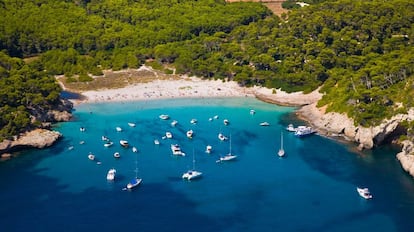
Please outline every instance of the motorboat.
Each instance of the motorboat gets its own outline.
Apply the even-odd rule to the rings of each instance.
[[[250,115],[254,115],[256,113],[255,110],[251,109],[250,111]]]
[[[228,119],[224,119],[223,122],[224,125],[229,125],[229,123],[230,123]]]
[[[281,133],[281,146],[279,150],[278,151],[278,155],[279,157],[283,157],[285,154],[285,152],[283,146],[283,133]]]
[[[135,123],[129,122],[128,121],[128,125],[131,127],[135,127],[137,125]]]
[[[306,126],[300,126],[298,127],[297,127],[295,132],[295,136],[300,137],[302,137],[310,135],[315,133],[317,132],[310,127]]]
[[[128,147],[129,145],[128,141],[126,140],[120,140],[120,145],[124,147]]]
[[[116,152],[113,154],[114,158],[120,158],[120,153],[118,152]]]
[[[86,128],[84,127],[80,127],[80,131],[82,132],[86,131]]]
[[[121,127],[117,127],[115,128],[117,132],[122,132],[122,128]]]
[[[296,132],[296,128],[292,125],[294,124],[289,124],[286,128],[287,131],[292,132]]]
[[[91,153],[88,154],[88,159],[94,161],[95,159],[95,155],[94,155]]]
[[[138,150],[135,146],[133,147],[132,148],[132,152],[137,153],[138,151]]]
[[[367,199],[372,199],[373,197],[368,188],[361,188],[357,187],[357,191],[361,197],[364,197],[362,198],[369,200]]]
[[[165,114],[161,114],[160,116],[159,114],[159,118],[163,120],[165,120],[169,119],[169,115]]]
[[[171,139],[173,136],[171,132],[166,132],[165,134],[166,138]]]
[[[177,120],[173,120],[171,123],[171,126],[175,127],[178,123],[178,121]]]
[[[212,120],[213,122],[213,117],[212,119],[211,117],[207,120],[211,122]]]
[[[219,133],[218,136],[219,140],[223,141],[228,139],[227,138],[226,136],[225,136],[221,133]]]
[[[104,144],[105,147],[109,147],[113,145],[113,142],[112,141],[108,141],[105,143]]]
[[[171,150],[173,155],[176,155],[185,156],[185,154],[184,151],[183,153],[179,144],[171,144]]]
[[[193,136],[193,132],[194,134],[193,130],[189,130],[186,132],[186,136],[191,139]]]
[[[220,116],[216,115],[212,118],[214,119],[218,119],[219,117]]]
[[[116,173],[116,169],[112,168],[108,171],[107,176],[108,177],[106,177],[108,181],[113,181],[115,178]]]
[[[196,124],[197,123],[197,119],[191,119],[190,122],[192,124]]]
[[[109,138],[108,137],[103,135],[102,138],[101,136],[102,141],[109,141]]]
[[[74,146],[70,146],[69,145],[68,150],[73,150],[74,148]]]
[[[160,143],[161,142],[157,139],[155,139],[154,142],[155,145],[159,145]]]
[[[266,122],[262,122],[258,125],[263,126],[270,126],[270,123]]]
[[[209,154],[212,152],[212,146],[211,145],[207,145],[206,148],[205,152]]]

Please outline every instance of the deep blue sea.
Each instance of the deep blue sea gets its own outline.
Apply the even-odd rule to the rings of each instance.
[[[317,135],[299,138],[284,130],[288,123],[301,124],[295,117],[295,108],[272,105],[250,98],[201,99],[177,99],[119,103],[84,104],[76,106],[73,121],[59,124],[54,128],[65,136],[55,145],[43,150],[33,150],[22,152],[18,157],[0,163],[0,231],[220,231],[325,231],[329,232],[366,231],[414,231],[414,180],[403,171],[395,157],[397,150],[389,146],[362,153],[352,151],[353,146]],[[216,159],[230,150],[230,141],[220,141],[217,137],[219,132],[231,137],[231,150],[239,157],[233,162],[217,163]],[[201,179],[190,181],[183,180],[180,176],[192,166],[193,154],[196,161],[196,169],[204,173]],[[137,160],[138,174],[144,180],[139,187],[130,191],[122,190],[129,180],[135,176],[135,160]],[[359,196],[356,191],[357,186],[369,187],[375,197],[368,201]],[[187,155],[183,157],[172,156],[170,147],[171,143],[178,143]],[[129,144],[138,148],[139,152],[135,153],[118,145],[121,139],[128,140]],[[277,155],[282,131],[286,156],[280,159]],[[115,167],[118,173],[114,182],[106,181],[106,172]],[[111,148],[103,147],[102,134],[108,137],[115,143]],[[194,138],[189,140],[184,133],[193,128]],[[95,154],[100,164],[87,158],[89,152]],[[162,139],[166,131],[172,132],[174,139]],[[209,144],[213,146],[213,152],[207,155],[204,148]],[[171,118],[167,120],[158,119],[160,114],[168,114]],[[268,121],[271,125],[263,128],[258,123]],[[120,152],[121,158],[116,160],[113,156],[113,152]],[[173,119],[179,121],[175,128],[170,125]],[[231,123],[225,127],[222,119],[228,119]],[[136,127],[128,127],[128,122],[136,123]],[[208,121],[214,115],[218,115],[219,119]],[[194,125],[189,122],[194,118],[199,122]],[[161,144],[155,145],[153,139],[159,139]],[[115,127],[121,127],[124,131],[116,132]],[[256,114],[250,115],[250,109],[254,109]],[[87,129],[83,132],[79,131],[80,126]]]

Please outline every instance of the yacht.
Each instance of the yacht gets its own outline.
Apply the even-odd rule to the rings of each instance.
[[[292,132],[296,132],[296,128],[294,128],[293,124],[289,124],[286,128],[286,130]]]
[[[108,141],[105,143],[104,144],[105,147],[109,147],[113,145],[113,142],[112,141]]]
[[[193,130],[189,130],[186,132],[186,136],[191,139],[193,136],[193,132],[194,134]]]
[[[258,125],[262,126],[270,126],[270,123],[266,122],[263,122]]]
[[[218,119],[219,117],[220,116],[216,115],[212,118],[214,119]]]
[[[137,125],[135,123],[129,122],[128,121],[128,125],[131,127],[135,127]]]
[[[120,140],[120,145],[124,147],[128,147],[129,145],[128,141],[126,140]]]
[[[166,138],[171,139],[173,137],[171,132],[166,132],[165,134]]]
[[[196,124],[197,123],[197,119],[191,119],[190,122],[192,124]]]
[[[86,128],[84,127],[80,127],[80,131],[83,132],[87,131],[86,130]]]
[[[231,143],[232,145],[231,140],[231,135],[230,138],[229,153],[224,156],[221,156],[216,162],[230,161],[233,160],[237,158],[237,155],[232,154],[232,148]]]
[[[223,122],[224,125],[229,125],[229,123],[230,123],[228,119],[224,119]]]
[[[112,168],[108,171],[107,176],[107,180],[112,181],[115,179],[116,169]]]
[[[122,132],[122,128],[121,127],[117,127],[115,128],[117,132]]]
[[[256,113],[255,110],[251,109],[250,111],[250,115],[254,115]]]
[[[133,147],[132,148],[132,152],[137,153],[138,151],[138,150],[135,146]]]
[[[179,144],[171,144],[171,150],[173,155],[176,155],[185,156],[185,153],[183,153]]]
[[[205,152],[209,154],[212,152],[212,146],[211,145],[207,145],[206,148]]]
[[[155,145],[159,145],[160,143],[158,139],[155,139],[154,142]]]
[[[195,158],[193,153],[193,168],[190,170],[189,170],[182,175],[182,178],[185,179],[189,180],[198,178],[202,176],[202,172],[198,171],[196,171],[195,166]]]
[[[226,136],[225,136],[221,133],[219,133],[218,136],[219,140],[223,141],[228,139],[227,138]]]
[[[94,155],[91,153],[88,154],[88,159],[93,161],[94,159],[95,161],[95,155]]]
[[[102,141],[109,141],[109,138],[108,137],[103,135],[102,138],[101,136]]]
[[[306,126],[300,126],[298,127],[297,127],[295,132],[295,136],[300,137],[302,137],[310,135],[315,133],[317,132],[310,127]]]
[[[171,126],[175,127],[178,123],[178,121],[177,120],[173,120],[171,123]]]
[[[135,177],[128,183],[124,189],[125,190],[130,190],[138,186],[142,182],[142,178],[138,178],[138,173],[137,160],[137,156],[136,154],[135,164],[136,168],[135,166]]]
[[[114,158],[120,158],[121,156],[119,152],[115,152],[113,155]]]
[[[165,114],[161,114],[159,117],[160,119],[165,120],[169,119],[169,115]]]
[[[361,188],[357,187],[357,191],[361,197],[363,197],[365,199],[372,199],[373,197],[368,188]]]

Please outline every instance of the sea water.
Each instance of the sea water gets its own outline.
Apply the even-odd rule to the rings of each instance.
[[[200,99],[177,99],[116,103],[83,104],[75,107],[74,121],[58,124],[54,129],[62,133],[63,137],[57,144],[47,149],[24,151],[16,158],[0,163],[0,231],[120,231],[124,230],[143,231],[295,231],[412,231],[414,210],[414,181],[401,168],[395,157],[396,150],[389,146],[362,153],[352,152],[352,146],[316,135],[299,139],[284,129],[288,123],[303,124],[294,117],[294,108],[272,105],[250,98]],[[192,167],[195,159],[195,168],[204,174],[200,179],[188,181],[182,179],[181,175]],[[131,191],[123,191],[125,185],[136,175],[135,170],[143,180],[141,185]],[[369,187],[374,196],[373,200],[366,200],[360,197],[356,190],[357,186]],[[178,143],[187,156],[173,156],[169,145]],[[229,153],[230,149],[238,158],[230,162],[216,162],[221,156]],[[106,173],[111,167],[117,170],[115,181],[109,183],[106,179]],[[280,158],[276,154],[280,147],[282,132],[286,157]],[[103,146],[102,136],[107,136],[115,144],[108,148]],[[218,140],[217,133],[222,133],[231,139],[224,141]],[[119,140],[128,140],[130,148],[120,147]],[[186,137],[186,130],[194,130],[194,136],[191,140]],[[160,120],[159,114],[169,114],[170,120]],[[173,139],[163,139],[167,130],[173,134]],[[206,144],[213,147],[211,154],[205,153]],[[92,161],[86,157],[92,152],[98,160]],[[114,151],[122,155],[118,160],[113,157]],[[171,126],[172,119],[179,121],[175,127]],[[229,119],[230,125],[223,125],[223,119]],[[264,121],[271,124],[267,127],[259,126]],[[131,146],[138,148],[138,153],[132,153]],[[128,122],[136,123],[136,127],[129,127]],[[190,119],[197,119],[197,124],[191,124]],[[115,127],[122,127],[121,133],[116,131]],[[155,139],[160,141],[159,145],[153,144]],[[256,113],[250,114],[252,108]]]

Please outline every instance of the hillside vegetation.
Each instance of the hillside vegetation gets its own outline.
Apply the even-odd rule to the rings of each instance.
[[[64,74],[69,82],[92,81],[91,75],[101,75],[103,69],[119,70],[126,68],[137,68],[148,60],[154,60],[158,67],[173,66],[177,73],[195,75],[205,78],[234,80],[245,86],[260,85],[272,88],[281,88],[287,92],[298,91],[310,92],[321,86],[324,97],[318,104],[327,106],[327,110],[346,113],[362,125],[374,125],[384,118],[412,107],[414,59],[414,5],[410,0],[378,1],[353,1],[349,0],[327,1],[309,1],[312,5],[292,10],[281,18],[274,15],[262,3],[248,2],[227,3],[223,0],[178,1],[164,0],[151,1],[145,0],[78,0],[74,1],[44,0],[19,1],[3,0],[0,6],[0,47],[4,52],[2,66],[0,87],[5,94],[9,94],[9,88],[3,88],[17,71],[22,69],[37,75],[18,74],[24,79],[48,80],[44,82],[36,81],[41,86],[54,86],[40,92],[46,96],[49,89],[52,94],[47,101],[55,101],[57,86],[51,76]],[[2,115],[9,106],[12,112],[16,111],[18,106],[22,106],[20,112],[31,113],[20,98],[25,94],[16,94],[19,99],[3,101],[0,106]],[[12,129],[1,132],[3,136],[25,129],[17,121]],[[18,59],[35,57],[28,66]],[[11,121],[9,117],[0,122],[1,129]],[[22,80],[14,77],[11,82],[17,86]],[[20,93],[27,91],[24,87]]]

